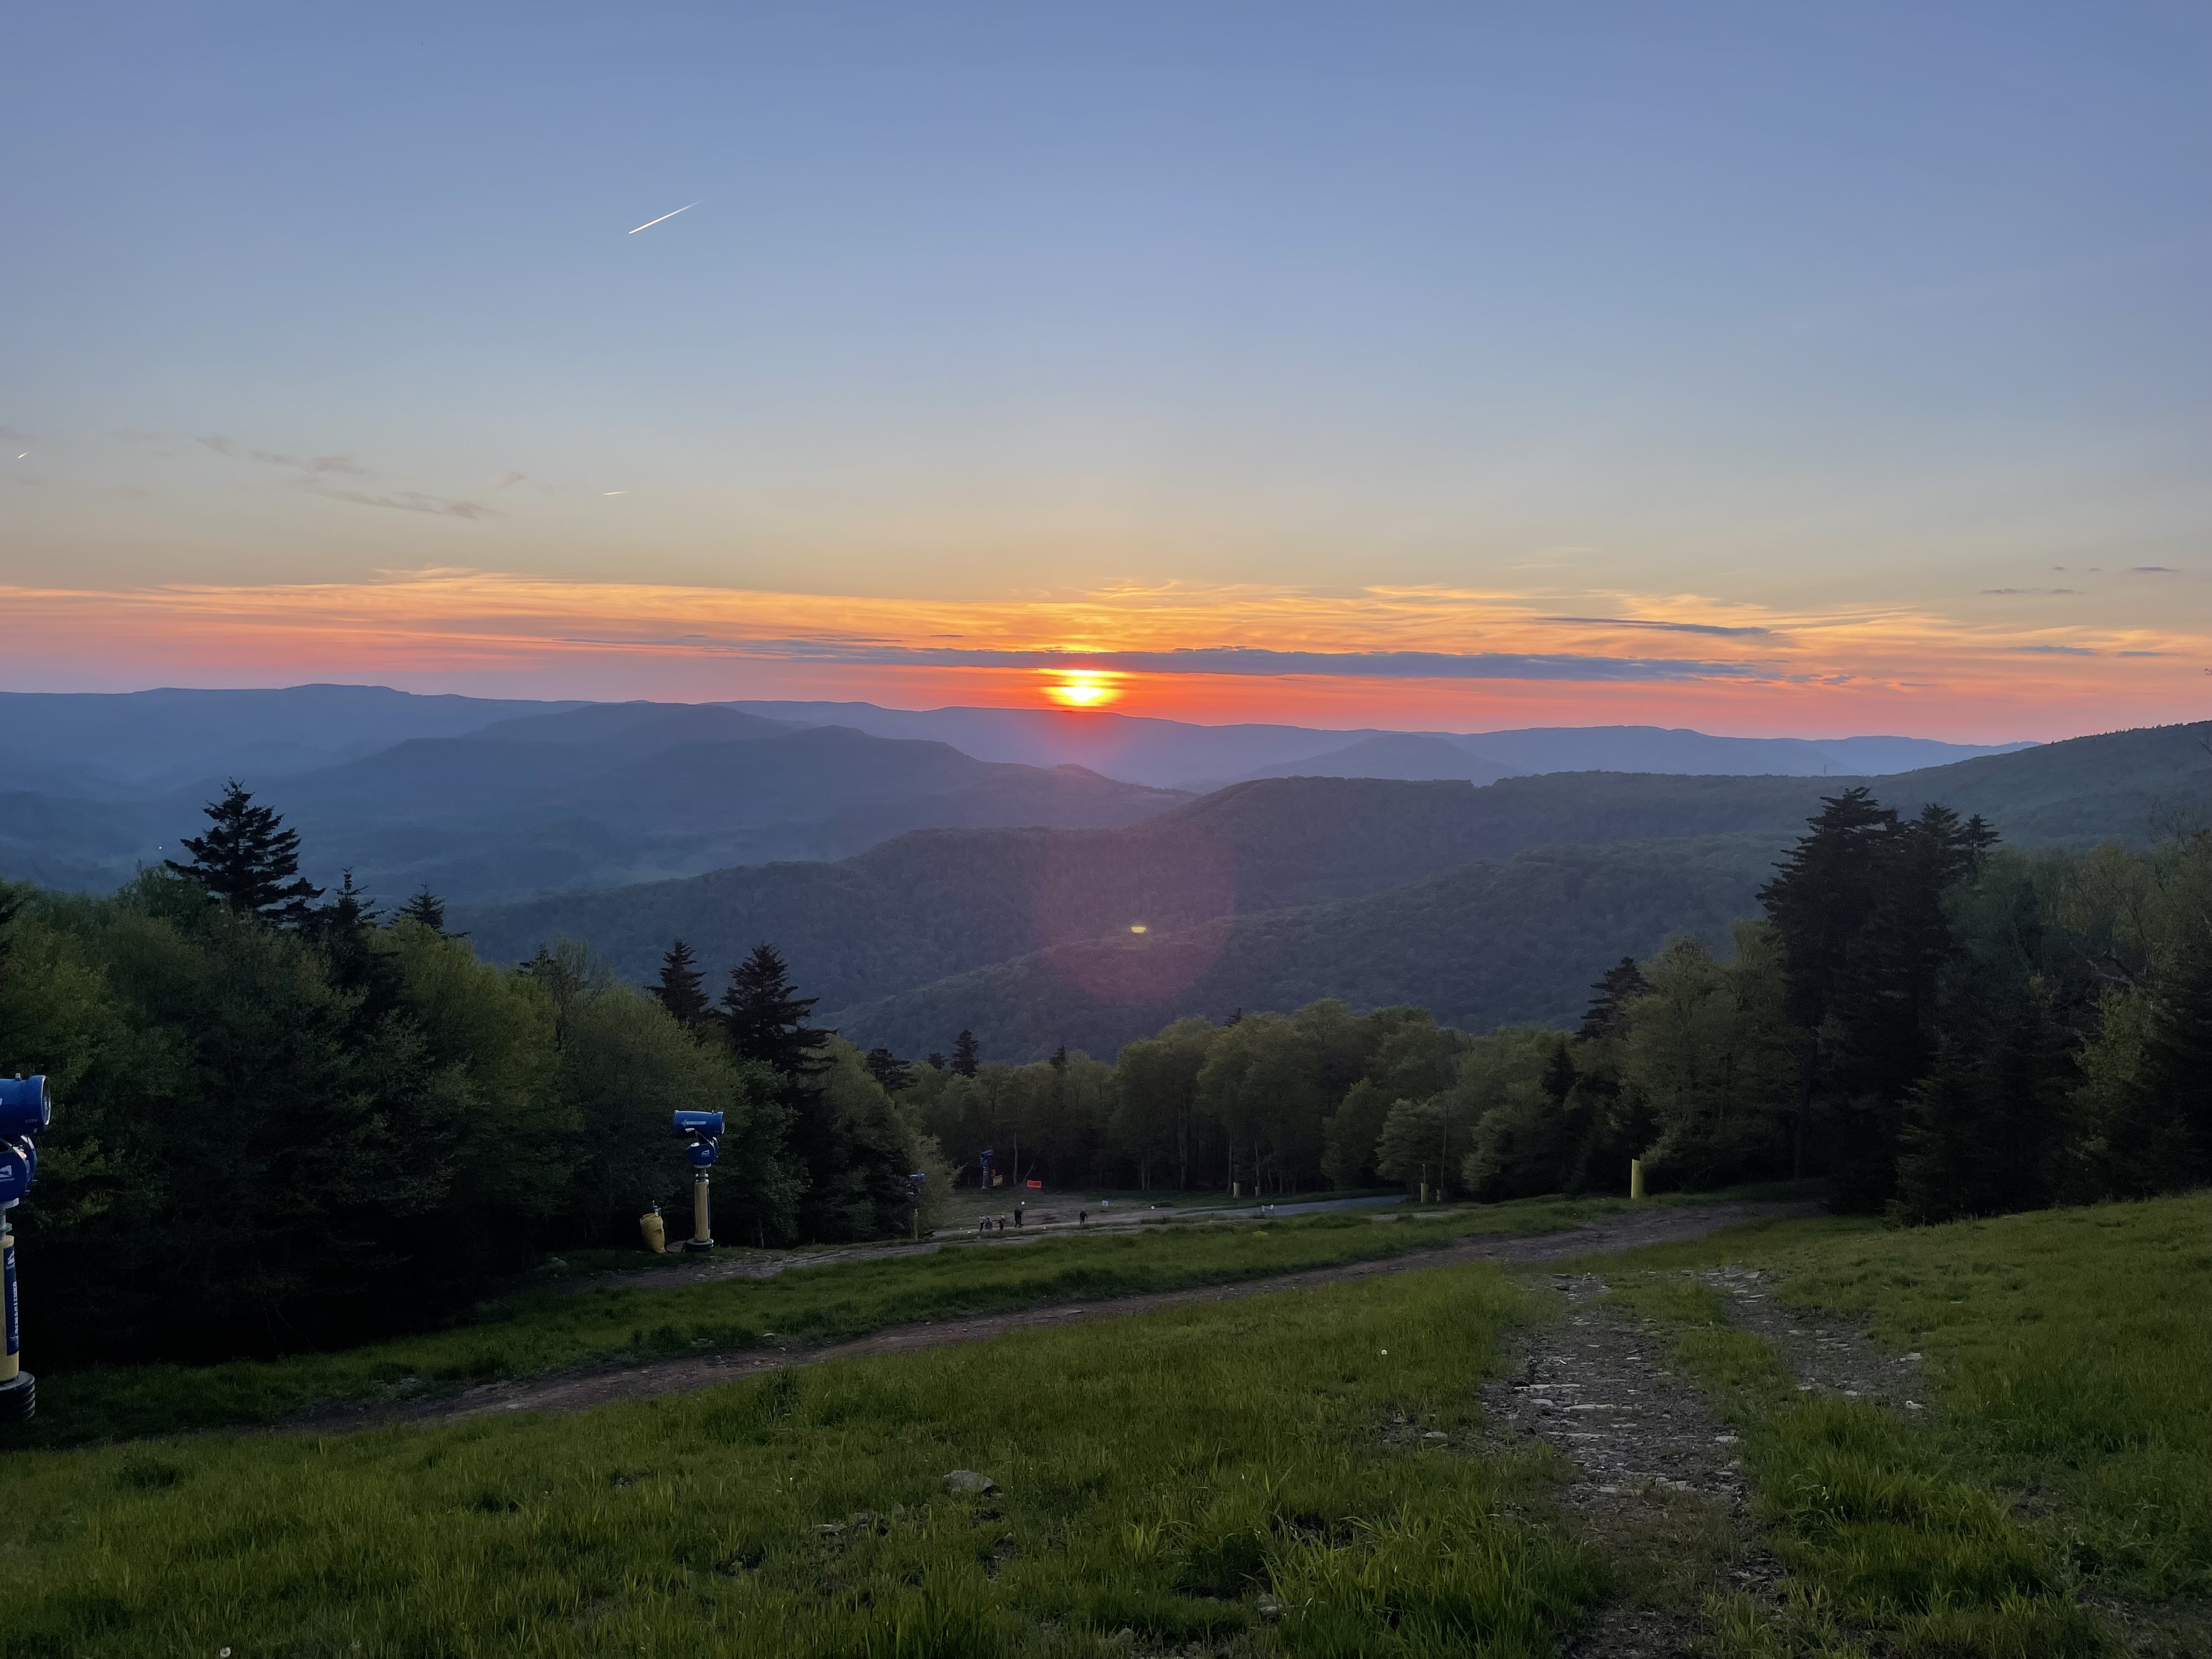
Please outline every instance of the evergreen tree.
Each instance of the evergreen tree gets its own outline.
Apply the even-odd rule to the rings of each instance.
[[[299,834],[283,829],[282,817],[270,808],[254,805],[252,795],[236,780],[230,780],[222,798],[204,808],[211,826],[204,836],[181,838],[181,845],[194,855],[189,865],[165,860],[167,868],[193,880],[237,912],[283,926],[299,926],[307,919],[310,902],[324,891],[298,875]]]
[[[826,1063],[818,1053],[835,1032],[805,1024],[818,999],[797,997],[790,982],[787,967],[772,944],[762,943],[732,972],[719,1017],[737,1057],[765,1064],[787,1079],[801,1079],[817,1074]]]
[[[677,938],[665,954],[657,982],[646,988],[680,1024],[695,1029],[707,1022],[712,1011],[692,950],[684,941]]]
[[[1816,1101],[1824,1103],[1830,1129],[1826,1155],[1840,1203],[1876,1209],[1893,1198],[1907,1105],[1935,1066],[1946,1023],[1945,986],[1959,951],[1944,896],[1978,869],[1997,837],[1986,823],[1932,804],[1910,822],[1881,805],[1863,786],[1824,801],[1824,810],[1759,895],[1786,951],[1784,1012],[1799,1034],[1799,1092],[1794,1168],[1804,1174],[1809,1126]],[[1966,1098],[1947,1080],[1930,1101]]]
[[[401,907],[398,914],[401,917],[413,921],[442,935],[445,932],[446,915],[444,903],[426,884]]]
[[[398,994],[398,978],[396,968],[374,945],[374,934],[378,912],[367,893],[355,886],[351,868],[343,870],[341,885],[325,903],[306,913],[299,931],[321,945],[330,963],[330,983],[339,991],[367,994],[356,1018],[372,1021],[392,1007]]]
[[[949,1070],[955,1075],[971,1079],[976,1076],[979,1064],[979,1047],[973,1030],[963,1028],[957,1036]]]
[[[911,1068],[907,1062],[899,1060],[890,1048],[878,1046],[868,1051],[863,1063],[867,1072],[887,1094],[896,1095],[907,1088],[911,1081]]]
[[[355,885],[351,867],[343,869],[341,887],[333,893],[327,902],[309,912],[309,921],[304,931],[315,935],[331,933],[350,936],[375,925],[379,912],[371,901],[371,896]]]
[[[1584,1041],[1595,1041],[1617,1032],[1623,1024],[1626,1005],[1635,998],[1649,994],[1651,988],[1633,957],[1625,957],[1591,986],[1595,995],[1585,1013],[1577,1035]]]
[[[2150,1005],[2150,1016],[2143,1045],[2143,1069],[2138,1089],[2172,1119],[2189,1149],[2191,1161],[2185,1180],[2212,1180],[2212,907],[2205,907],[2187,921],[2183,938],[2160,974]]]
[[[1568,1042],[1562,1042],[1558,1044],[1547,1064],[1540,1085],[1542,1092],[1558,1109],[1564,1109],[1577,1079],[1576,1068]]]
[[[924,1065],[941,1073],[947,1070],[946,1058],[941,1052],[932,1051],[925,1056]]]

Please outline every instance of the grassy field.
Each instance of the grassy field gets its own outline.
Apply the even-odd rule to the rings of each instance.
[[[523,1291],[461,1328],[328,1353],[191,1368],[160,1364],[42,1376],[34,1444],[59,1445],[179,1431],[273,1423],[312,1404],[416,1397],[484,1381],[532,1376],[580,1364],[748,1348],[769,1340],[828,1343],[907,1322],[1214,1284],[1401,1255],[1480,1232],[1547,1232],[1626,1207],[1619,1200],[1503,1204],[1432,1218],[1351,1211],[1273,1221],[1182,1224],[1090,1237],[995,1236],[992,1243],[807,1267],[763,1279],[733,1279],[690,1285],[547,1285]]]
[[[619,1652],[1134,1656],[1200,1642],[1237,1656],[1543,1655],[1607,1593],[1608,1564],[1563,1527],[1548,1496],[1562,1459],[1481,1455],[1476,1389],[1512,1321],[1543,1317],[1547,1300],[1480,1264],[1004,1337],[985,1343],[789,1372],[647,1404],[331,1435],[202,1435],[0,1457],[0,1652],[16,1654],[583,1655]],[[1759,1537],[1787,1569],[1780,1600],[1717,1594],[1705,1609],[1711,1659],[2085,1659],[2117,1653],[2212,1654],[2212,1194],[1912,1230],[1831,1218],[1741,1227],[1701,1242],[1586,1261],[1674,1337],[1682,1364],[1740,1430]],[[109,1399],[152,1423],[205,1411],[211,1381],[250,1373],[222,1409],[266,1418],[276,1403],[407,1376],[690,1346],[695,1333],[838,1336],[897,1319],[1330,1266],[1444,1242],[1480,1224],[1523,1231],[1572,1224],[1592,1206],[1537,1205],[1427,1221],[1347,1214],[962,1249],[801,1270],[772,1280],[533,1292],[501,1320],[435,1337],[267,1367],[109,1374]],[[1802,1390],[1773,1349],[1737,1326],[1698,1269],[1727,1262],[1782,1274],[1782,1301],[1861,1318],[1877,1346],[1923,1354],[1914,1416]],[[949,1492],[953,1468],[982,1471],[1001,1492]],[[1635,1540],[1608,1540],[1630,1579]]]
[[[2212,1194],[1907,1230],[1846,1221],[1789,1222],[1601,1262],[1622,1296],[1673,1327],[1690,1370],[1747,1429],[1747,1466],[1760,1489],[1762,1521],[1794,1575],[1797,1607],[1781,1622],[1763,1626],[1747,1607],[1718,1610],[1736,1653],[1849,1652],[1870,1631],[1905,1654],[2052,1656],[2107,1650],[2106,1623],[2076,1603],[2201,1605],[2212,1595]],[[1911,1424],[1859,1401],[1803,1395],[1764,1342],[1728,1325],[1715,1293],[1680,1271],[1729,1261],[1784,1273],[1784,1302],[1859,1316],[1885,1350],[1922,1352],[1935,1412]],[[2212,1641],[2212,1625],[2187,1612],[2181,1622]]]
[[[1500,1464],[1471,1455],[1478,1382],[1523,1297],[1498,1271],[1474,1266],[811,1370],[572,1418],[515,1418],[340,1436],[210,1436],[89,1450],[21,1453],[0,1462],[0,1645],[13,1657],[118,1655],[603,1656],[1124,1656],[1201,1639],[1249,1655],[1540,1656],[1605,1587],[1603,1564],[1546,1521],[1541,1461]],[[979,1470],[1001,1489],[977,1496],[947,1492],[946,1474]]]

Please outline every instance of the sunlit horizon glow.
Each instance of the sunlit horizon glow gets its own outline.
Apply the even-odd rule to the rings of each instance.
[[[1060,706],[1074,708],[1105,708],[1119,701],[1123,693],[1119,677],[1085,672],[1060,672],[1044,686],[1044,695]]]
[[[2205,234],[2205,9],[1395,8],[1383,21],[1332,8],[1063,7],[538,9],[477,6],[179,14],[119,32],[80,7],[30,11],[9,41],[40,70],[0,101],[9,222],[9,330],[0,349],[0,685],[28,690],[345,681],[536,697],[849,701],[1424,731],[1643,722],[1732,733],[2028,739],[2203,717],[2212,681],[2212,235]]]
[[[10,689],[131,690],[155,684],[245,685],[341,680],[491,695],[701,700],[751,698],[1089,708],[1191,720],[1468,730],[1542,724],[1681,724],[1734,734],[1890,732],[1982,742],[2046,738],[2201,716],[2212,641],[2188,629],[2063,622],[1969,623],[1908,607],[1780,611],[1684,594],[1580,595],[1571,613],[1554,597],[1451,588],[1123,586],[1055,596],[969,602],[558,580],[508,573],[429,568],[356,583],[155,586],[126,590],[0,587],[0,682]]]

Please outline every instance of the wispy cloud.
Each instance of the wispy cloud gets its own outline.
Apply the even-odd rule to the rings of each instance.
[[[510,471],[501,477],[492,487],[495,489],[506,489],[526,480],[527,475],[520,471]]]
[[[1635,618],[1550,616],[1534,619],[1543,623],[1656,630],[1716,637],[1772,637],[1773,629],[1759,626],[1739,626]]]
[[[2126,574],[2180,574],[2176,568],[2160,565],[2145,565],[2128,568]]]
[[[1139,584],[966,601],[564,580],[463,568],[386,572],[372,581],[250,586],[171,586],[121,591],[0,589],[0,663],[66,652],[112,662],[197,664],[227,684],[253,663],[284,663],[368,678],[538,675],[540,688],[592,682],[634,696],[680,684],[707,696],[738,684],[894,700],[1022,702],[1055,675],[1079,668],[1115,676],[1133,708],[1234,719],[1327,718],[1327,713],[1516,707],[1535,721],[1685,718],[1700,709],[1751,730],[1786,719],[1929,724],[1959,707],[2035,711],[2004,722],[2027,732],[2079,729],[2093,705],[2110,724],[2178,717],[2198,694],[2196,665],[2212,659],[2212,637],[2181,621],[2127,629],[2064,620],[1962,619],[1903,607],[1768,610],[1683,595],[1607,593],[1589,611],[1684,625],[1675,629],[1625,629],[1615,617],[1560,623],[1565,608],[1508,593],[1374,587],[1342,592],[1261,585]],[[442,498],[353,489],[369,504],[428,514],[454,511]]]
[[[1980,590],[1981,594],[1987,596],[2063,596],[2074,594],[2077,591],[2069,588],[2033,587],[1999,587]]]
[[[358,505],[471,520],[495,516],[490,507],[466,499],[440,496],[416,491],[383,491],[337,487],[330,481],[341,478],[372,479],[378,475],[359,465],[354,457],[343,454],[302,457],[263,449],[245,447],[225,435],[202,435],[198,441],[208,449],[228,459],[245,460],[278,469],[289,474],[295,488],[328,499]]]
[[[1394,652],[1285,652],[1255,647],[1191,647],[1157,652],[1107,652],[920,647],[872,640],[775,639],[683,635],[662,637],[653,643],[679,648],[714,650],[799,661],[958,668],[1013,668],[1049,672],[1086,669],[1129,674],[1363,678],[1397,679],[1494,679],[1603,682],[1707,678],[1751,679],[1770,678],[1767,669],[1751,664],[1561,653]],[[576,636],[577,645],[605,645],[617,642],[604,636]]]

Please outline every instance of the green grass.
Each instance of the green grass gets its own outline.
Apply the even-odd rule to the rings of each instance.
[[[198,1429],[275,1423],[315,1403],[386,1401],[457,1390],[473,1382],[532,1376],[576,1364],[749,1348],[767,1341],[835,1342],[897,1323],[1207,1285],[1407,1255],[1477,1232],[1547,1232],[1623,1207],[1618,1200],[1561,1200],[1493,1206],[1437,1218],[1378,1218],[1358,1210],[1283,1219],[1025,1240],[1010,1233],[992,1243],[806,1267],[769,1278],[678,1285],[536,1286],[488,1308],[469,1326],[333,1352],[201,1367],[151,1365],[40,1376],[40,1411],[30,1443],[52,1446]]]
[[[1757,1517],[1795,1581],[1797,1601],[1778,1630],[1765,1629],[1742,1609],[1720,1610],[1716,1623],[1735,1630],[1735,1653],[1850,1652],[1850,1632],[1875,1634],[1889,1650],[1919,1659],[2065,1659],[2108,1651],[2100,1621],[2076,1603],[2075,1572],[2050,1538],[2020,1522],[1992,1492],[1961,1473],[1937,1440],[1863,1400],[1799,1393],[1794,1377],[1764,1340],[1728,1324],[1723,1298],[1699,1279],[1620,1275],[1619,1297],[1674,1328],[1680,1358],[1726,1418],[1743,1430],[1745,1468],[1758,1493]]]
[[[1901,1653],[2039,1656],[2099,1651],[2102,1644],[2074,1595],[2202,1604],[2212,1593],[2212,1194],[1900,1231],[1840,1219],[1773,1224],[1589,1264],[1610,1273],[1624,1297],[1673,1325],[1686,1365],[1747,1431],[1745,1458],[1780,1550],[1797,1576],[1801,1613],[1771,1650],[1745,1638],[1739,1652],[1845,1650],[1850,1630],[1884,1630]],[[1783,1302],[1860,1316],[1882,1348],[1923,1354],[1929,1419],[1909,1424],[1862,1401],[1802,1396],[1765,1344],[1724,1324],[1713,1294],[1680,1269],[1742,1261],[1784,1273]]]
[[[173,1654],[544,1656],[652,1653],[714,1656],[1129,1656],[1203,1639],[1243,1656],[1541,1656],[1604,1589],[1603,1565],[1540,1519],[1546,1474],[1540,1459],[1500,1465],[1464,1454],[1479,1415],[1475,1389],[1522,1298],[1500,1273],[1480,1265],[1155,1315],[880,1360],[842,1363],[573,1417],[519,1417],[338,1436],[200,1436],[135,1446],[25,1453],[0,1462],[0,1645],[13,1659]],[[944,1474],[979,1469],[1004,1488],[995,1498],[948,1495]],[[1382,1432],[1399,1415],[1455,1438],[1390,1444]]]

